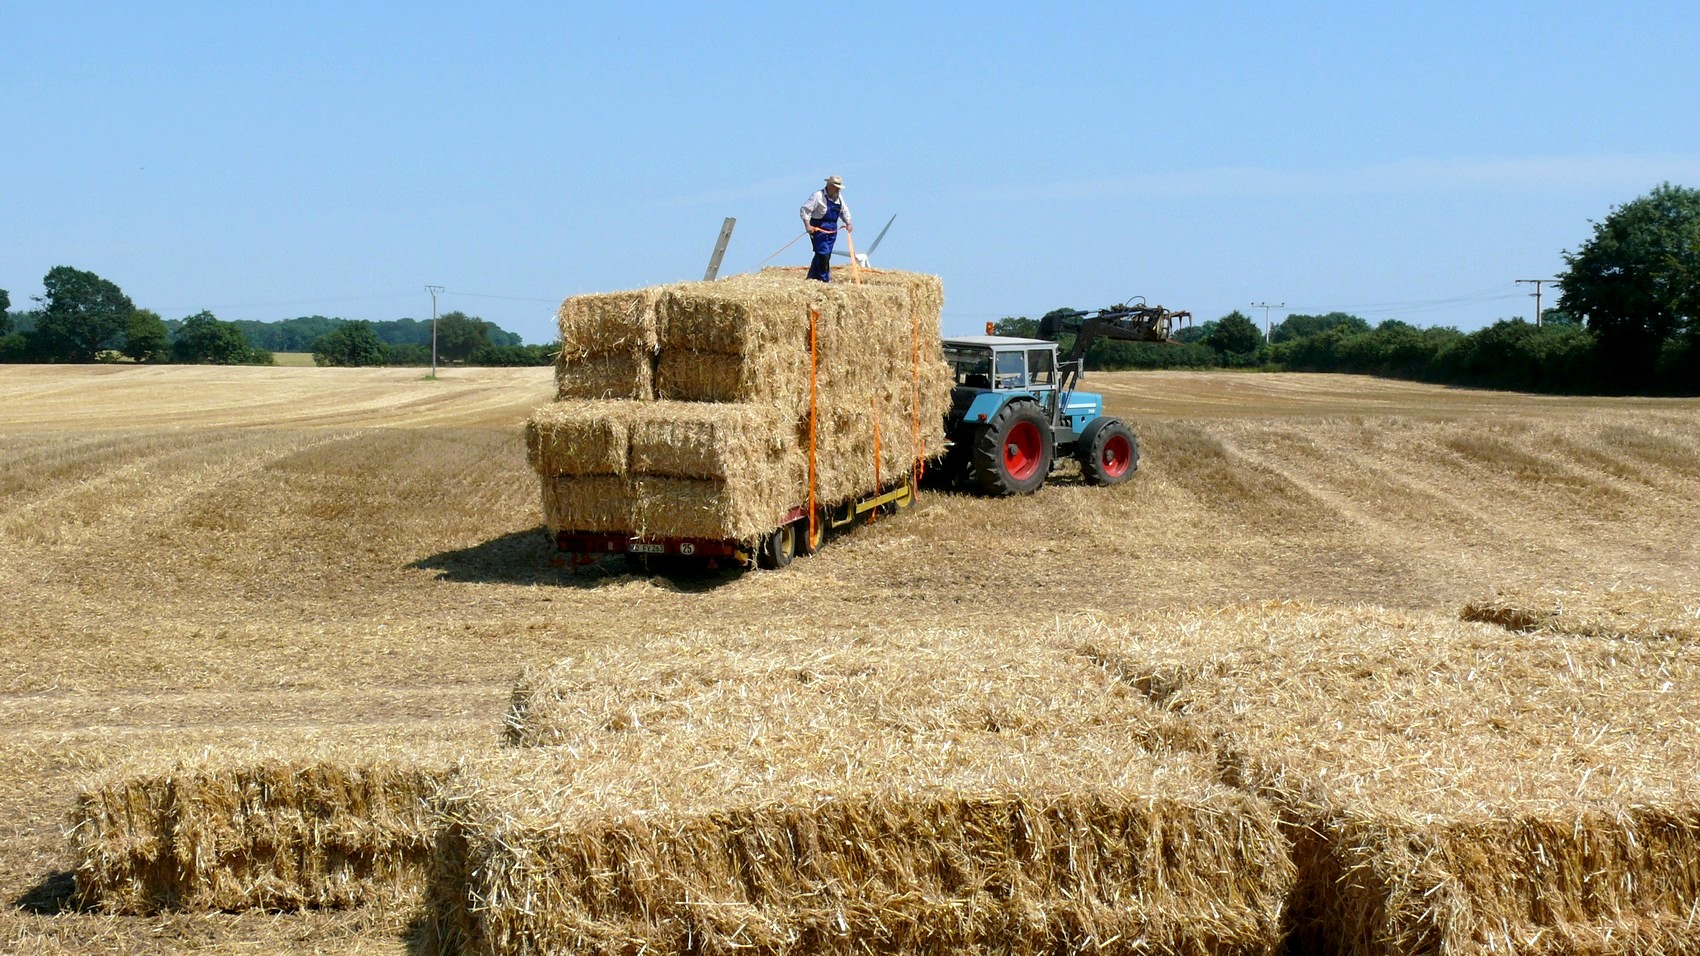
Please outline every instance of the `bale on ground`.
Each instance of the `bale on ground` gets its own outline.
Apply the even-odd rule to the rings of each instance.
[[[389,756],[318,748],[300,753],[256,752],[121,764],[91,780],[77,798],[68,827],[78,894],[85,903],[113,912],[146,914],[167,910],[297,909],[397,900],[418,894],[432,842],[432,800],[454,770],[449,754]]]
[[[1700,596],[1684,596],[1642,586],[1619,586],[1609,588],[1557,589],[1496,588],[1492,594],[1467,602],[1460,614],[1461,620],[1491,623],[1516,631],[1538,631],[1585,636],[1627,639],[1700,641]]]
[[[1300,885],[1292,908],[1294,945],[1306,951],[1349,953],[1700,952],[1700,751],[1700,649],[1691,644],[1514,633],[1441,615],[1273,603],[1227,609],[1216,614],[1166,616],[1104,630],[1084,651],[1166,712],[1186,714],[1217,733],[1225,779],[1268,797],[1279,807],[1294,845]]]
[[[1140,706],[1137,695],[1036,631],[989,637],[954,630],[856,634],[824,648],[818,636],[752,631],[650,640],[624,650],[604,649],[521,679],[509,723],[513,752],[472,766],[446,798],[424,929],[427,952],[485,954],[547,951],[680,953],[1032,952],[1185,953],[1274,951],[1292,870],[1274,818],[1260,799],[1218,784],[1182,720]]]

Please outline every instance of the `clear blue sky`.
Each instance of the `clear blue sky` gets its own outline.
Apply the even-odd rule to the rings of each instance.
[[[722,217],[739,219],[723,272],[747,270],[801,232],[795,210],[827,173],[842,174],[864,246],[893,213],[898,217],[874,264],[943,275],[948,331],[975,331],[987,318],[1108,305],[1134,295],[1209,319],[1263,300],[1305,313],[1336,310],[1468,329],[1533,310],[1520,279],[1554,275],[1597,218],[1664,181],[1700,188],[1700,3],[1220,4],[1216,3],[738,4],[149,3],[11,2],[0,2],[0,284],[23,309],[52,265],[92,269],[168,319],[211,308],[220,318],[273,320],[311,313],[377,320],[430,314],[427,282],[448,288],[440,306],[484,316],[536,343],[551,340],[554,305],[566,295],[701,277]],[[801,241],[773,261],[806,264]]]

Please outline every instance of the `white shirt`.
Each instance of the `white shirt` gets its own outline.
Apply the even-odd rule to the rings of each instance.
[[[801,217],[806,226],[812,219],[824,217],[828,210],[828,201],[823,188],[815,191],[803,205],[800,210]],[[847,226],[853,226],[847,204],[846,205],[841,191],[838,201],[840,205],[840,221]]]

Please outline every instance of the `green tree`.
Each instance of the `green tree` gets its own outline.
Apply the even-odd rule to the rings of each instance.
[[[1036,337],[1040,321],[1023,317],[1004,317],[993,323],[993,334],[1001,336],[1028,338]]]
[[[1275,325],[1270,333],[1270,343],[1276,345],[1286,342],[1319,334],[1334,328],[1342,328],[1348,333],[1370,332],[1370,327],[1366,321],[1356,316],[1341,312],[1332,312],[1321,315],[1289,314],[1282,322]]]
[[[1236,310],[1216,321],[1213,328],[1206,335],[1203,343],[1225,356],[1238,356],[1243,358],[1255,355],[1263,344],[1263,334],[1250,318]]]
[[[353,321],[338,327],[320,338],[313,346],[314,363],[320,366],[345,367],[382,366],[385,362],[385,345],[377,336],[371,323],[364,321]]]
[[[170,340],[168,327],[157,313],[146,309],[134,309],[127,320],[122,353],[134,360],[140,362],[162,362],[170,357]]]
[[[1647,195],[1615,208],[1602,220],[1593,224],[1593,235],[1576,251],[1563,253],[1568,269],[1560,278],[1559,310],[1582,318],[1596,337],[1606,382],[1616,389],[1640,388],[1654,375],[1667,340],[1679,335],[1700,338],[1700,291],[1695,280],[1700,277],[1700,191],[1663,183]]]
[[[443,359],[450,361],[464,361],[479,349],[491,345],[490,331],[492,327],[489,323],[460,311],[451,311],[439,317],[437,324],[437,355]]]
[[[101,351],[112,348],[119,343],[135,305],[115,284],[93,273],[57,265],[44,276],[45,304],[38,326],[45,349],[56,359],[78,362],[95,362]]]
[[[272,364],[272,357],[269,352],[253,349],[235,323],[222,321],[210,312],[204,310],[184,319],[176,331],[171,347],[172,357],[177,362],[193,364]]]
[[[10,300],[8,291],[0,288],[0,337],[4,337],[11,332],[12,324],[9,314]]]

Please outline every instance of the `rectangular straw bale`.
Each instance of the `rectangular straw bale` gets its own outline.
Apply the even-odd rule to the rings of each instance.
[[[593,533],[631,531],[636,501],[635,491],[629,478],[603,475],[544,475],[541,482],[542,504],[546,523],[551,532],[574,531]]]
[[[564,351],[556,363],[557,398],[561,400],[648,399],[655,397],[654,359],[650,354],[641,352],[621,352],[570,357]]]
[[[808,396],[808,361],[806,349],[788,345],[775,345],[771,350],[749,357],[677,347],[662,350],[654,373],[657,398],[684,401],[762,403],[787,412],[793,419],[806,411]]]
[[[1544,589],[1516,588],[1496,588],[1493,593],[1468,602],[1460,613],[1461,620],[1491,623],[1516,631],[1533,631],[1619,639],[1700,641],[1700,595],[1684,595],[1642,586],[1621,586],[1608,588]]]
[[[76,799],[69,826],[78,894],[84,902],[115,913],[151,913],[168,910],[292,909],[393,901],[418,893],[432,842],[431,802],[453,771],[449,755],[302,754],[243,754],[186,758],[169,765],[121,765],[92,780]]]
[[[635,353],[653,354],[657,347],[656,305],[665,287],[658,286],[626,291],[577,295],[564,300],[557,313],[563,355],[574,357]]]
[[[1700,867],[1700,741],[1693,715],[1700,712],[1700,647],[1681,641],[1635,641],[1554,634],[1522,634],[1433,614],[1291,604],[1242,606],[1211,614],[1160,616],[1088,640],[1086,651],[1165,711],[1182,712],[1217,730],[1226,774],[1278,804],[1293,840],[1300,884],[1293,908],[1294,944],[1300,951],[1359,953],[1458,952],[1700,952]]]
[[[615,401],[587,401],[556,402],[536,410],[527,421],[525,428],[529,464],[541,474],[554,476],[623,475],[626,471],[631,439],[627,422],[620,412],[626,403]]]
[[[658,402],[642,406],[629,421],[632,472],[648,476],[735,480],[741,470],[772,470],[774,462],[796,451],[794,427],[777,409],[756,405],[728,403]]]
[[[638,951],[662,953],[1058,952],[1167,953],[1275,951],[1293,874],[1275,819],[1261,799],[1216,783],[1206,742],[1189,734],[1184,719],[1140,706],[1138,695],[1056,641],[1050,631],[893,630],[832,636],[753,630],[650,639],[635,646],[603,646],[520,680],[509,724],[513,753],[478,763],[446,798],[424,929],[426,952]]]
[[[653,287],[636,290],[573,296],[563,302],[557,314],[562,347],[556,361],[557,397],[561,399],[635,398],[646,399],[654,397],[653,364],[658,345],[655,309],[662,287]]]
[[[794,488],[801,483],[801,472],[791,472],[792,481],[781,482],[784,471],[748,471],[729,481],[651,476],[636,476],[633,481],[633,516],[630,527],[638,535],[648,537],[696,537],[723,540],[752,541],[784,523],[795,495],[776,492],[778,486]]]

